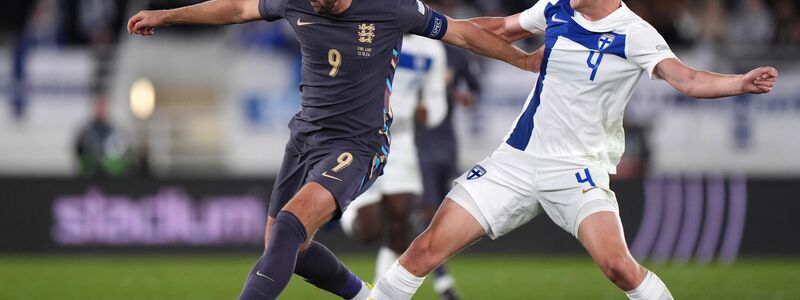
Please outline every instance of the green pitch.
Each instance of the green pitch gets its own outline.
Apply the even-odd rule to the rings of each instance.
[[[255,255],[122,255],[100,256],[72,255],[66,256],[0,256],[0,300],[26,299],[116,299],[152,299],[236,299]],[[458,282],[459,289],[464,299],[624,299],[624,295],[608,282],[587,258],[524,256],[460,256],[451,263],[451,269]],[[800,299],[800,259],[744,259],[732,266],[677,266],[673,265],[650,266],[668,285],[677,299]],[[295,277],[281,299],[336,299]],[[342,259],[363,278],[372,278],[372,257],[352,256]],[[436,299],[427,280],[415,299]]]

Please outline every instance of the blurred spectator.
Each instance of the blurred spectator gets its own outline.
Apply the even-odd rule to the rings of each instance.
[[[772,40],[774,36],[774,20],[772,15],[763,0],[744,0],[739,4],[738,9],[732,17],[736,22],[729,23],[730,29],[728,36],[728,41],[733,43],[742,44],[752,44],[761,45]]]
[[[722,0],[705,0],[698,3],[686,3],[681,7],[681,11],[675,21],[676,26],[683,40],[702,43],[702,44],[723,42],[727,34],[727,24],[726,11]]]
[[[779,44],[792,43],[800,43],[800,19],[798,16],[798,7],[794,0],[777,0],[774,6],[774,13],[776,18],[775,23],[775,27],[774,42]]]
[[[128,157],[129,147],[129,143],[122,133],[113,126],[108,119],[108,102],[107,97],[104,92],[99,92],[97,98],[94,103],[94,111],[92,120],[81,130],[76,140],[75,147],[75,155],[79,162],[79,174],[84,177],[100,178],[107,177],[120,177],[126,175],[129,167]]]

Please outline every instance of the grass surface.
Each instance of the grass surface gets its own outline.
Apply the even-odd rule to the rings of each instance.
[[[64,255],[60,256],[0,256],[0,299],[150,299],[235,299],[256,256],[240,255],[116,255],[104,256]],[[605,279],[588,258],[521,256],[464,256],[456,258],[449,266],[457,281],[460,292],[465,299],[624,299],[624,295]],[[800,259],[745,259],[732,266],[649,266],[667,283],[676,299],[800,299]],[[337,299],[304,282],[295,276],[281,299]],[[364,256],[352,256],[342,258],[358,275],[369,279],[373,275],[372,258]],[[436,299],[428,279],[415,299]]]

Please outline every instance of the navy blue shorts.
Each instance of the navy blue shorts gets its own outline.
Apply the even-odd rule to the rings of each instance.
[[[423,185],[423,192],[420,203],[420,207],[427,208],[431,207],[435,208],[440,205],[452,187],[453,180],[460,175],[458,172],[455,160],[451,161],[432,161],[420,162]]]
[[[385,157],[368,147],[354,142],[344,141],[331,142],[324,146],[307,144],[293,136],[286,146],[284,157],[270,200],[268,215],[274,218],[305,184],[309,182],[316,182],[328,190],[334,197],[337,204],[337,211],[334,216],[334,220],[339,219],[350,203],[354,199],[370,187],[381,174],[386,161]]]

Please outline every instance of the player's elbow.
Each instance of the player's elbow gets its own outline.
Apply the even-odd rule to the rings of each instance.
[[[697,78],[699,73],[695,70],[691,70],[680,78],[673,85],[678,91],[687,96],[693,98],[705,98],[701,92],[703,91],[703,88],[699,86],[700,84]]]

